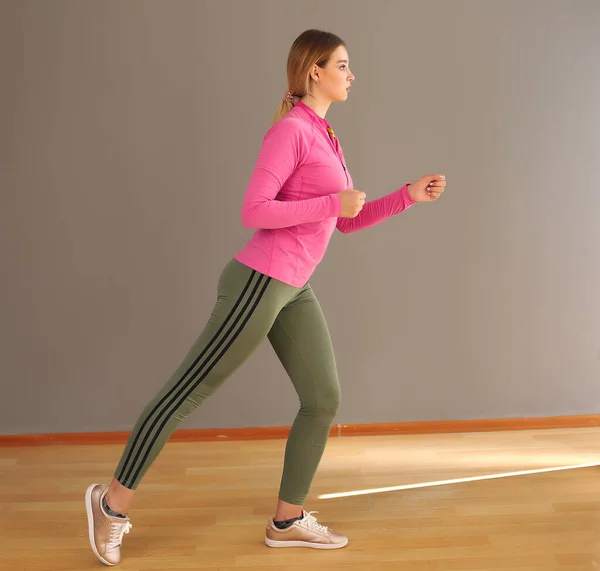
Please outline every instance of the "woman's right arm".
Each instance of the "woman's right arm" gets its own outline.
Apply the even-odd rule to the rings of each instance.
[[[302,162],[308,153],[310,143],[305,132],[295,126],[293,121],[276,123],[265,135],[262,146],[243,199],[241,218],[243,225],[248,228],[256,228],[271,229],[288,227],[304,223],[315,222],[339,216],[341,212],[341,198],[335,193],[320,197],[295,201],[281,201],[276,198],[285,182]]]

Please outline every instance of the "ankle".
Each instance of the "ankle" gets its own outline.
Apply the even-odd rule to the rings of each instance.
[[[282,519],[281,520],[274,518],[273,523],[278,529],[284,530],[292,526],[295,522],[303,519],[304,515],[300,514],[301,515],[290,518]]]
[[[129,512],[132,502],[134,494],[134,490],[126,488],[115,479],[113,479],[106,494],[106,500],[111,509],[116,512],[123,514],[127,514]]]
[[[303,512],[296,512],[298,513],[290,514],[282,514],[276,513],[274,517],[274,521],[285,521],[294,519],[298,519],[302,518],[303,514]]]
[[[281,499],[278,499],[277,503],[275,516],[273,521],[284,521],[292,519],[299,518],[303,515],[303,505],[289,503]]]
[[[105,512],[109,515],[113,517],[127,518],[127,510],[122,508],[118,503],[114,504],[107,493],[102,500],[102,506]]]

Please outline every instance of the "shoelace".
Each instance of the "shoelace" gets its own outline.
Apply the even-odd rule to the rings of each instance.
[[[110,550],[120,546],[122,542],[123,535],[128,534],[130,530],[133,526],[130,522],[121,523],[115,522],[111,522],[110,531],[110,536],[109,541],[107,546],[107,550]]]
[[[312,511],[310,512],[305,512],[305,517],[297,523],[300,525],[306,527],[309,529],[323,533],[327,533],[330,529],[328,527],[318,523],[317,519],[311,514],[319,512],[317,511]]]

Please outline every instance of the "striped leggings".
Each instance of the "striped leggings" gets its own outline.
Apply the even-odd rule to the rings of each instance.
[[[145,473],[179,424],[209,396],[246,360],[264,339],[268,339],[290,378],[300,399],[300,407],[287,441],[279,497],[283,501],[298,505],[303,505],[325,448],[331,425],[340,403],[340,389],[330,335],[318,301],[310,285],[297,288],[276,280],[251,269],[234,259],[227,264],[219,280],[217,300],[207,324],[179,366],[154,398],[147,404],[136,422],[115,472],[115,477],[125,488],[136,489]]]

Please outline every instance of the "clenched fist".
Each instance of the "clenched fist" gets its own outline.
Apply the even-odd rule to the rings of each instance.
[[[427,202],[436,200],[444,190],[446,184],[445,175],[428,175],[418,179],[408,187],[408,191],[413,200],[417,202]]]
[[[340,217],[347,218],[352,218],[356,217],[363,207],[365,201],[366,195],[365,193],[357,190],[352,189],[350,190],[345,190],[339,193],[338,193],[341,203],[341,210]]]

